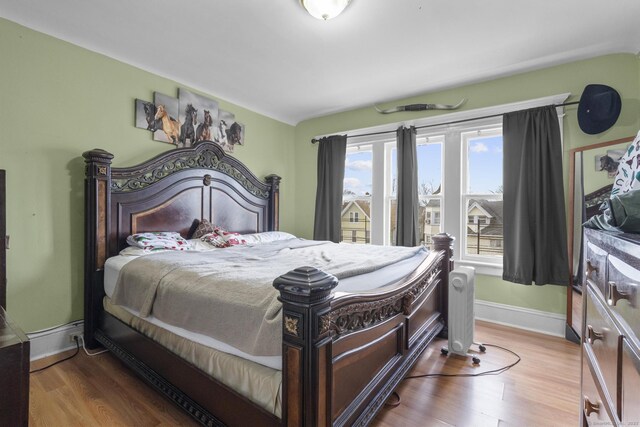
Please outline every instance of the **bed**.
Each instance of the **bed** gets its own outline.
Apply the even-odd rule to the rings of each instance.
[[[273,284],[281,304],[281,354],[278,365],[262,371],[280,383],[275,410],[269,410],[238,388],[212,374],[159,339],[145,322],[129,315],[110,303],[105,291],[105,264],[125,248],[127,235],[143,232],[173,230],[186,237],[200,218],[244,234],[278,230],[280,177],[271,174],[261,181],[238,160],[226,154],[213,142],[200,142],[192,147],[173,150],[133,167],[111,168],[113,155],[98,148],[84,153],[86,165],[85,188],[85,340],[89,348],[104,346],[151,385],[189,413],[200,423],[208,426],[229,425],[292,426],[367,425],[434,337],[446,333],[447,281],[452,265],[452,238],[445,234],[434,236],[434,249],[402,277],[373,290],[351,292],[335,290],[339,283],[337,278],[316,268],[302,265],[275,278]],[[254,363],[222,352],[216,357],[247,365]],[[371,281],[380,276],[373,272]]]

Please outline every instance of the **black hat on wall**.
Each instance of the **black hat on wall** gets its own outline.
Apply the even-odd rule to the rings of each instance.
[[[605,131],[612,127],[616,122],[621,112],[621,99],[619,93],[614,89],[608,86],[599,84],[590,84],[585,87],[580,100],[578,108],[578,123],[583,132],[587,134],[597,134]]]

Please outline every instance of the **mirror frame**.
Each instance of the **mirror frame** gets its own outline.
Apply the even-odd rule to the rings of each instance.
[[[634,141],[635,136],[632,136],[623,138],[570,149],[569,154],[569,205],[568,212],[569,216],[568,227],[568,248],[569,270],[570,275],[569,280],[569,285],[567,289],[566,321],[565,330],[565,339],[580,343],[580,336],[573,328],[573,315],[572,311],[573,299],[573,279],[574,275],[573,262],[574,250],[573,245],[574,237],[575,217],[574,213],[575,207],[574,199],[575,195],[575,161],[576,153],[585,151]]]

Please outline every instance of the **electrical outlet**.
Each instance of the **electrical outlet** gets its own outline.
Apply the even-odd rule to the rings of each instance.
[[[76,340],[79,344],[81,337],[79,333],[71,333],[69,336],[69,341],[72,343],[76,343]]]

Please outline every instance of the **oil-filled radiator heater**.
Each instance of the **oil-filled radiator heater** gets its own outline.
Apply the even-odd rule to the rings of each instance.
[[[450,272],[449,278],[448,299],[448,346],[441,349],[443,356],[451,353],[459,355],[472,357],[473,364],[479,364],[481,360],[477,357],[477,353],[469,353],[470,346],[474,344],[478,346],[480,352],[484,353],[486,349],[484,345],[474,342],[474,326],[475,316],[474,312],[475,288],[475,268],[460,266]]]

